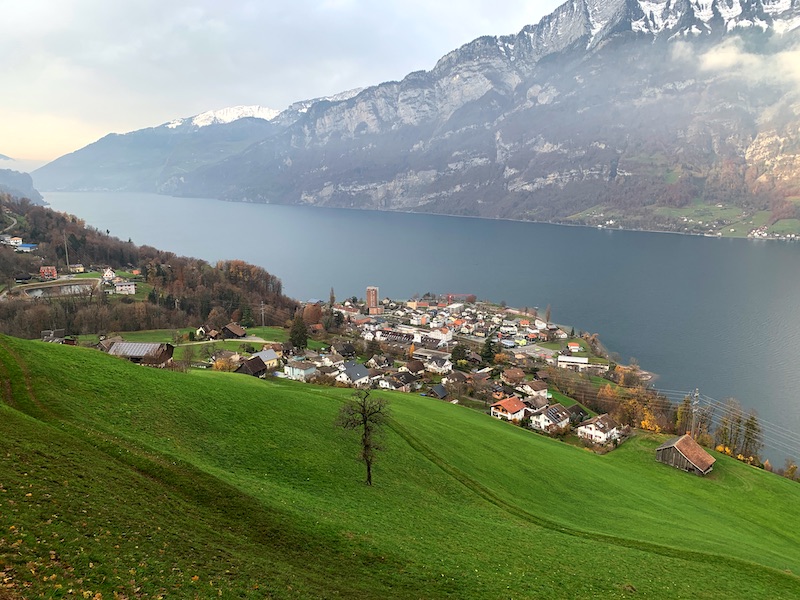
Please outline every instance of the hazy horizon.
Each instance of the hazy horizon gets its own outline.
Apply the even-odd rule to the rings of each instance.
[[[398,79],[415,70],[430,70],[443,55],[483,35],[508,35],[537,22],[562,2],[549,0],[532,5],[521,0],[504,3],[502,12],[488,0],[471,0],[459,4],[456,11],[450,3],[391,0],[376,6],[363,0],[342,0],[281,2],[264,5],[246,0],[235,0],[223,7],[209,0],[164,3],[143,0],[134,6],[110,4],[96,0],[35,0],[7,7],[0,25],[0,54],[3,58],[5,96],[0,106],[0,152],[15,161],[0,160],[0,167],[27,171],[112,133],[123,133],[234,105],[259,105],[280,110],[295,102]]]

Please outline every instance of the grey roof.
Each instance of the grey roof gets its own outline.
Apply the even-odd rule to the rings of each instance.
[[[158,354],[163,349],[164,344],[159,343],[137,342],[116,342],[109,348],[108,354],[130,358],[143,358],[147,356],[153,356]]]
[[[594,425],[598,431],[605,433],[620,426],[607,414],[603,414],[594,417],[582,423],[581,426]]]
[[[440,384],[432,386],[431,391],[435,396],[441,399],[445,398],[448,394],[444,386]]]
[[[292,361],[286,366],[305,371],[312,370],[316,370],[316,365],[310,362],[306,361]]]
[[[278,360],[277,354],[274,350],[270,349],[266,349],[253,354],[252,357],[258,357],[266,363],[273,361]]]
[[[369,371],[364,365],[350,361],[345,363],[345,367],[344,372],[350,381],[357,381],[366,377],[369,377]]]

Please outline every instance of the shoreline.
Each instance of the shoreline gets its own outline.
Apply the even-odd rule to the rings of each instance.
[[[786,242],[800,241],[800,239],[794,239],[739,237],[727,237],[698,233],[652,229],[639,229],[619,227],[615,228],[602,226],[558,221],[547,221],[527,219],[518,219],[507,217],[496,217],[473,215],[462,215],[437,212],[401,209],[394,210],[371,207],[352,207],[320,205],[305,203],[293,203],[262,202],[245,199],[236,200],[220,198],[193,196],[177,196],[152,192],[133,192],[121,191],[111,192],[98,190],[94,191],[76,191],[52,190],[42,192],[44,205],[52,209],[52,205],[47,201],[46,193],[93,194],[135,193],[152,194],[156,196],[185,200],[194,198],[202,200],[211,200],[220,202],[255,205],[298,207],[318,209],[421,215],[427,215],[442,217],[497,221],[589,229],[599,231],[630,233],[668,234],[683,236],[725,240],[741,240],[755,242],[767,241]]]

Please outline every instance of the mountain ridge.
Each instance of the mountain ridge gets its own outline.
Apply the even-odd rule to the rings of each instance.
[[[421,71],[336,98],[297,103],[270,120],[270,132],[260,131],[215,160],[195,161],[150,177],[147,191],[233,200],[435,212],[539,220],[561,220],[599,205],[640,212],[648,206],[683,206],[694,201],[723,202],[748,209],[768,209],[799,192],[800,110],[795,109],[800,83],[793,78],[767,77],[773,66],[749,73],[750,65],[783,56],[790,64],[797,53],[800,0],[614,1],[570,0],[539,21],[510,36],[482,36],[443,56],[430,71]],[[45,181],[55,168],[47,165],[33,175]],[[95,189],[89,175],[83,189]]]

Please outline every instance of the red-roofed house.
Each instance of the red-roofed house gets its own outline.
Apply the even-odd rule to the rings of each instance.
[[[511,421],[518,421],[523,419],[526,415],[528,408],[518,397],[512,396],[491,405],[491,415],[494,417]]]

